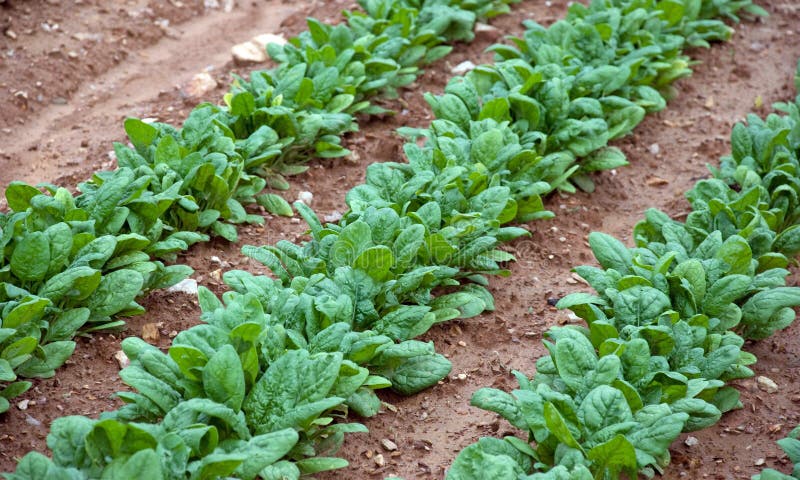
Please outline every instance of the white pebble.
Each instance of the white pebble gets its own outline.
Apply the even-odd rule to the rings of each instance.
[[[312,204],[313,200],[313,195],[311,192],[307,191],[303,191],[298,194],[298,198],[297,200],[309,206]]]
[[[343,217],[342,213],[336,210],[335,210],[329,214],[325,214],[323,218],[325,222],[334,223],[339,221]]]
[[[198,285],[196,280],[189,278],[190,279],[185,279],[172,286],[167,289],[168,292],[184,293],[190,295],[196,295],[198,292]]]
[[[469,61],[464,61],[457,65],[450,70],[453,75],[463,75],[477,67],[473,62]]]
[[[761,390],[765,391],[770,394],[778,392],[779,388],[775,382],[769,378],[765,376],[759,376],[756,380],[758,386]]]
[[[123,369],[129,366],[130,364],[130,360],[124,352],[125,351],[119,350],[121,351],[117,351],[114,355],[115,360],[117,361],[121,369]]]
[[[260,63],[267,60],[267,56],[266,52],[263,48],[251,41],[249,41],[233,46],[231,49],[231,54],[235,62],[240,64],[253,63]]]
[[[384,449],[388,451],[394,451],[398,449],[398,446],[392,441],[388,439],[383,439],[382,438],[381,443]]]
[[[206,95],[217,87],[217,83],[209,73],[205,72],[200,72],[191,79],[185,88],[184,91],[188,97],[199,99]]]
[[[285,45],[287,41],[283,34],[276,34],[269,33],[265,34],[262,34],[255,37],[250,41],[263,49],[266,49],[266,46],[272,43],[280,45]]]

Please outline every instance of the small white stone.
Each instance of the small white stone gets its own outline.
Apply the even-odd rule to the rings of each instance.
[[[651,154],[656,155],[660,153],[660,146],[658,143],[654,143],[650,145],[649,150]]]
[[[451,69],[451,73],[455,75],[463,75],[477,67],[473,62],[467,60],[467,61],[462,62]]]
[[[329,214],[324,215],[323,219],[325,222],[334,223],[339,221],[343,217],[342,213],[336,210],[335,210]]]
[[[159,121],[159,119],[155,117],[144,117],[146,118],[142,118],[141,121],[146,124],[151,124]]]
[[[195,75],[188,83],[184,91],[187,96],[194,98],[200,98],[202,97],[216,88],[218,84],[208,72],[202,72]]]
[[[226,269],[230,267],[230,265],[227,261],[223,260],[216,256],[211,256],[209,260],[210,260],[211,263],[218,265],[223,268],[227,268]]]
[[[377,454],[373,459],[374,463],[379,467],[383,467],[385,465],[385,461],[384,458],[382,454]]]
[[[233,46],[231,50],[232,56],[235,62],[244,64],[249,63],[260,63],[266,61],[267,57],[266,53],[263,48],[250,41]]]
[[[500,37],[501,33],[499,29],[491,25],[479,22],[475,24],[474,31],[477,37],[480,37],[487,40],[496,40]]]
[[[26,419],[25,420],[27,424],[37,427],[42,425],[40,421],[30,415],[26,415]]]
[[[759,458],[754,462],[755,466],[761,466],[765,464],[765,459],[763,458]]]
[[[775,382],[769,378],[765,376],[759,376],[756,380],[759,388],[764,391],[771,394],[778,392],[779,388]]]
[[[197,295],[198,291],[198,285],[196,280],[189,278],[190,279],[185,279],[172,286],[167,289],[168,292],[177,293],[183,293],[189,295]]]
[[[685,442],[684,442],[686,446],[691,447],[695,446],[699,444],[699,440],[696,437],[690,436],[686,438]]]
[[[280,45],[285,45],[287,41],[283,34],[277,34],[268,33],[264,34],[258,35],[251,39],[252,43],[258,46],[263,50],[266,49],[267,45],[274,43]]]
[[[72,38],[81,42],[89,41],[90,42],[99,42],[103,40],[103,33],[88,33],[80,32],[72,35]]]
[[[17,408],[22,411],[27,410],[30,400],[26,399],[17,403]]]
[[[311,192],[307,191],[302,191],[298,193],[298,198],[297,200],[309,206],[312,204],[313,200],[313,195]]]
[[[398,446],[392,441],[388,439],[381,439],[381,444],[385,450],[390,451],[394,451],[398,449]]]
[[[169,19],[161,18],[154,20],[154,24],[167,33],[169,28],[170,24],[170,23]]]
[[[121,369],[123,369],[129,366],[130,364],[130,360],[127,356],[124,351],[120,350],[121,351],[117,351],[114,355],[114,358],[118,363]]]
[[[462,381],[463,381],[467,379],[467,375],[463,373],[461,373],[457,375],[457,378]]]

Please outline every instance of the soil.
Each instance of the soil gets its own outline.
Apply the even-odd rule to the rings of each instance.
[[[632,165],[595,176],[596,193],[553,196],[546,202],[557,218],[527,225],[533,235],[507,246],[519,261],[510,265],[512,277],[491,280],[497,310],[478,317],[439,325],[424,336],[454,363],[450,379],[412,398],[381,392],[385,407],[377,417],[363,420],[370,433],[349,435],[341,452],[352,466],[319,477],[327,479],[403,477],[409,479],[441,478],[458,451],[481,436],[515,434],[514,429],[494,415],[469,406],[471,393],[485,385],[510,390],[515,387],[511,369],[533,374],[535,359],[545,354],[541,336],[550,326],[571,322],[565,311],[557,311],[548,303],[570,292],[588,290],[569,273],[572,266],[594,263],[586,241],[587,233],[599,230],[629,241],[631,229],[648,207],[657,207],[678,218],[689,210],[682,194],[728,151],[730,127],[750,112],[768,114],[770,104],[795,96],[792,78],[800,50],[800,10],[788,1],[767,6],[771,17],[739,24],[731,43],[690,52],[698,60],[693,77],[681,80],[667,109],[646,119],[633,134],[615,143],[626,152]],[[230,63],[230,47],[259,33],[295,34],[303,28],[306,15],[337,22],[341,8],[355,8],[350,2],[272,1],[237,2],[232,11],[205,8],[203,2],[131,0],[111,7],[99,0],[5,0],[0,10],[0,103],[0,182],[4,188],[11,180],[46,181],[73,187],[99,169],[114,167],[108,155],[113,141],[123,141],[122,120],[126,116],[149,117],[178,124],[200,101],[218,101],[227,88],[232,70],[245,75],[250,68]],[[126,388],[118,379],[119,364],[113,359],[122,338],[155,329],[154,343],[166,349],[172,336],[198,322],[197,300],[180,293],[156,292],[141,301],[148,313],[130,319],[126,331],[79,338],[75,355],[52,379],[40,380],[13,407],[0,418],[0,471],[13,470],[15,461],[31,449],[44,451],[48,424],[60,416],[75,414],[95,416],[118,405],[112,393]],[[780,390],[773,395],[759,390],[753,380],[737,382],[745,408],[724,416],[714,427],[679,438],[672,447],[672,461],[664,478],[748,479],[764,465],[788,471],[775,441],[800,422],[800,325],[796,324],[770,339],[745,346],[760,359],[753,370],[776,381]],[[361,131],[345,139],[354,157],[335,161],[313,161],[309,172],[291,179],[285,197],[293,201],[301,191],[314,192],[313,205],[321,217],[345,210],[344,193],[362,180],[368,163],[401,159],[401,140],[392,132],[401,125],[424,126],[432,119],[422,92],[440,92],[451,76],[450,69],[465,59],[478,63],[491,60],[483,51],[493,40],[481,37],[471,45],[457,45],[452,55],[428,68],[426,74],[389,105],[398,115],[360,120]],[[193,248],[179,259],[197,270],[193,277],[219,294],[224,290],[219,273],[230,268],[264,271],[238,253],[241,245],[272,243],[282,238],[301,242],[304,228],[298,220],[267,216],[266,226],[243,227],[237,246],[218,239]],[[531,18],[545,25],[565,15],[567,1],[525,2],[514,7],[514,14],[491,21],[505,34],[521,33],[520,20]],[[187,95],[186,84],[199,71],[209,71],[220,86],[198,98]],[[386,452],[380,442],[390,438],[398,449]]]

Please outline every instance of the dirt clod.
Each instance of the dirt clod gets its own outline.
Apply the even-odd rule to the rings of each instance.
[[[157,324],[153,323],[147,323],[142,326],[142,339],[150,343],[157,343],[160,338],[160,333]]]

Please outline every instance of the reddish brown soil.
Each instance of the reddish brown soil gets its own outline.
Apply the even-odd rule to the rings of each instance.
[[[646,208],[658,207],[677,217],[688,210],[682,194],[707,173],[705,166],[729,151],[728,135],[733,124],[750,111],[766,114],[770,104],[795,95],[791,80],[800,51],[800,14],[792,3],[772,5],[770,18],[740,25],[731,43],[693,52],[700,61],[694,76],[678,83],[678,95],[665,111],[647,119],[632,135],[617,143],[628,155],[631,166],[596,176],[597,190],[594,194],[554,195],[547,204],[558,216],[552,221],[529,224],[533,236],[508,246],[520,261],[510,265],[512,278],[491,281],[498,310],[479,317],[438,326],[425,336],[453,361],[451,380],[409,399],[384,392],[385,410],[375,418],[364,420],[371,433],[349,436],[341,453],[352,465],[321,478],[382,478],[394,473],[409,479],[441,478],[457,452],[480,436],[513,433],[511,426],[492,415],[469,406],[470,395],[481,386],[514,389],[513,368],[533,374],[534,360],[544,354],[540,335],[551,325],[569,323],[567,315],[550,307],[547,300],[589,288],[571,278],[569,268],[592,261],[585,236],[596,229],[626,239]],[[35,134],[5,136],[0,180],[4,187],[11,179],[54,180],[72,186],[98,168],[107,168],[111,141],[123,139],[120,119],[129,115],[179,122],[198,99],[186,99],[180,86],[208,64],[221,86],[201,100],[218,101],[234,66],[226,62],[230,45],[262,32],[298,32],[307,14],[332,20],[349,3],[261,2],[239,4],[229,15],[218,11],[199,16],[184,14],[175,39],[144,35],[137,22],[114,20],[110,12],[94,31],[132,31],[147,55],[130,55],[122,72],[112,65],[104,74],[83,65],[67,69],[76,84],[97,83],[96,99],[84,88],[75,89],[66,106],[41,105],[22,114],[26,126],[13,126],[14,132],[34,130]],[[760,358],[755,371],[774,380],[781,388],[775,395],[762,392],[750,381],[739,382],[745,409],[726,415],[716,427],[693,433],[699,444],[688,448],[683,435],[672,447],[673,460],[665,478],[750,478],[762,457],[767,465],[787,470],[775,442],[800,421],[800,326],[796,324],[771,339],[746,346]],[[157,324],[160,346],[167,347],[170,335],[197,323],[197,301],[186,296],[161,292],[142,300],[149,312],[130,320],[126,332],[81,339],[75,355],[54,379],[39,381],[22,399],[32,400],[25,412],[16,407],[0,418],[0,472],[13,468],[14,460],[31,449],[44,450],[47,425],[56,417],[71,414],[95,415],[116,405],[111,395],[122,387],[114,357],[121,335],[140,335],[145,324]],[[392,132],[401,125],[425,126],[431,117],[421,92],[442,90],[453,66],[466,59],[485,61],[490,58],[481,51],[491,42],[482,38],[471,46],[459,45],[451,56],[436,64],[394,106],[399,115],[362,122],[362,131],[348,138],[348,146],[358,153],[358,161],[313,162],[310,172],[291,179],[290,201],[303,189],[315,193],[313,206],[321,216],[345,209],[344,192],[362,180],[368,162],[398,160],[401,141]],[[238,254],[239,246],[216,240],[193,249],[181,259],[197,270],[194,279],[220,293],[219,269],[238,268],[262,271]],[[297,220],[268,217],[266,227],[244,227],[239,244],[265,244],[284,238],[300,240],[303,227]],[[515,7],[515,14],[492,22],[507,33],[520,33],[519,20],[529,17],[546,24],[564,15],[566,0],[545,8],[542,2],[529,1]],[[37,70],[22,63],[0,70],[0,83],[15,85],[60,78],[62,63]],[[14,8],[30,5],[33,26],[45,21],[52,12],[65,12],[58,22],[66,26],[83,18],[42,0],[16,1]],[[50,46],[27,54],[30,62],[47,62]],[[87,49],[86,56],[73,61],[103,63],[94,56],[110,50]],[[20,111],[0,109],[0,122],[14,122]],[[381,439],[391,439],[399,446],[396,452],[383,451]],[[235,17],[240,23],[241,34],[227,26]],[[183,8],[198,12],[197,5],[185,2]],[[384,467],[377,466],[376,455],[382,455]],[[220,35],[198,34],[209,28]]]

